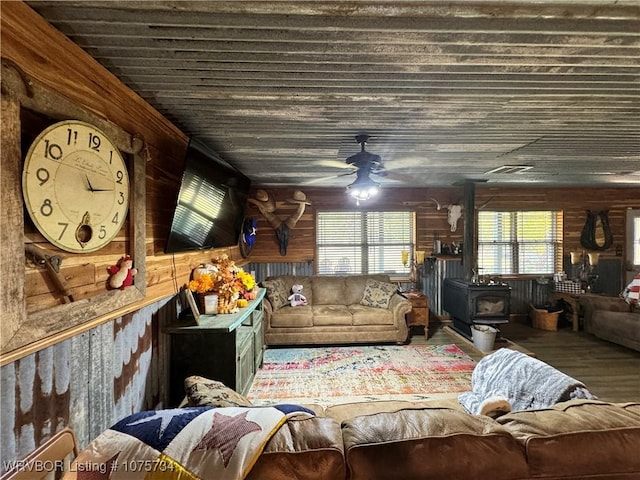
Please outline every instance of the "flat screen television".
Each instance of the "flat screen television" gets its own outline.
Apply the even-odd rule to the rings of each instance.
[[[195,250],[201,250],[233,246],[237,244],[241,233],[245,207],[251,183],[249,178],[225,162],[195,139],[191,139],[186,152],[185,165],[175,209],[173,215],[170,232],[165,248],[165,254]]]

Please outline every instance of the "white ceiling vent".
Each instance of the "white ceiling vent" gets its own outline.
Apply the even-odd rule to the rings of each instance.
[[[485,172],[486,175],[493,174],[520,174],[525,172],[533,168],[532,166],[520,165],[503,165],[505,166],[498,167],[489,171]]]

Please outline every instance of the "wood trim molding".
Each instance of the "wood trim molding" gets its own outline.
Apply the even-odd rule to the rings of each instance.
[[[4,365],[60,341],[88,330],[130,311],[134,303],[144,300],[146,291],[146,228],[146,167],[144,140],[126,132],[112,123],[44,87],[20,71],[18,67],[3,59],[1,76],[2,96],[2,204],[11,207],[2,209],[0,224],[2,231],[1,267],[3,272],[0,282],[3,316],[0,344],[0,365]],[[20,108],[26,108],[57,120],[78,119],[94,124],[108,135],[121,151],[130,154],[131,198],[129,214],[129,231],[126,235],[138,273],[134,285],[123,290],[105,291],[94,296],[29,314],[26,307],[23,202],[20,186],[22,166]]]

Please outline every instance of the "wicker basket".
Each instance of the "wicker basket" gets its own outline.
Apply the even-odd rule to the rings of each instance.
[[[220,297],[218,301],[218,314],[225,314],[236,313],[238,310],[237,301],[237,297],[233,296],[235,297],[229,298]]]
[[[553,312],[549,312],[543,309],[538,309],[531,305],[532,313],[532,324],[533,328],[535,328],[550,331],[557,331],[558,325],[558,320],[559,316],[562,312],[562,310]]]

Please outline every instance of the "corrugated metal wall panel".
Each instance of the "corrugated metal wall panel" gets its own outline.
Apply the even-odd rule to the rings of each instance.
[[[255,272],[256,281],[259,282],[271,276],[288,275],[295,275],[306,276],[314,274],[313,262],[279,262],[277,263],[250,263],[244,266],[243,269],[250,272]]]
[[[442,307],[442,284],[445,278],[464,278],[464,271],[461,260],[457,258],[439,258],[434,257],[425,259],[425,264],[422,270],[422,292],[429,297],[430,301],[429,305],[432,312],[440,316],[447,316],[448,314]],[[523,280],[511,280],[507,282],[511,288],[511,314],[522,315],[528,314],[530,304],[545,305],[548,301],[550,294],[549,285],[538,285],[536,280],[527,279]],[[285,275],[313,275],[313,264],[309,262],[294,262],[280,263],[250,263],[242,267],[247,271],[254,272],[258,282],[270,276]]]
[[[445,278],[464,278],[464,270],[460,259],[450,259],[430,258],[425,261],[423,277],[423,293],[429,297],[430,301],[429,305],[432,312],[440,316],[446,316],[449,314],[442,307],[442,285]],[[544,305],[548,300],[550,294],[547,287],[538,286],[535,280],[526,279],[522,280],[511,280],[507,282],[511,288],[511,314],[527,314],[531,303],[538,305]]]
[[[511,280],[507,282],[511,289],[510,314],[525,314],[529,311],[529,307],[532,297],[532,280],[528,279],[524,280]]]
[[[464,270],[460,259],[427,258],[425,262],[423,281],[423,293],[429,297],[429,306],[431,311],[440,316],[449,315],[442,309],[442,284],[445,278],[464,278]]]
[[[166,299],[127,316],[105,324],[1,367],[0,372],[0,391],[2,407],[0,411],[1,432],[0,475],[13,460],[23,458],[58,431],[67,426],[74,430],[81,448],[120,418],[135,411],[163,407],[165,382],[157,380],[162,376],[157,372],[165,372],[167,355],[166,339],[159,333],[161,326],[177,315],[176,299]]]

